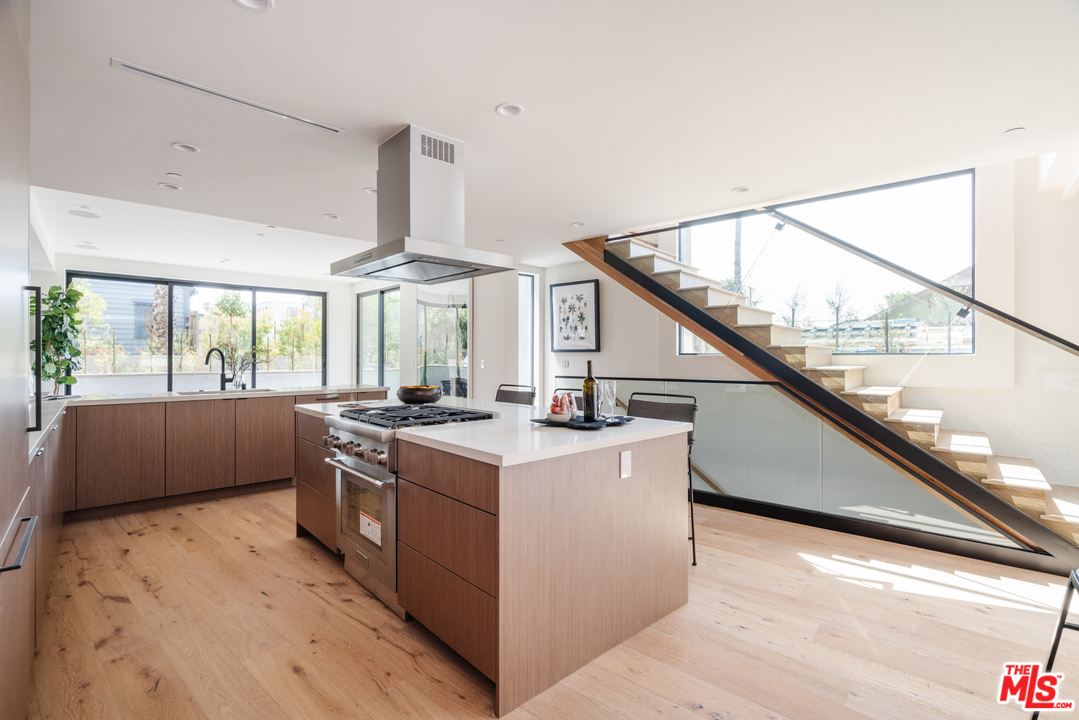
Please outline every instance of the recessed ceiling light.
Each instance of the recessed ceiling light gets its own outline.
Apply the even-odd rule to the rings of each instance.
[[[158,183],[158,186],[163,189],[172,190],[179,190],[183,189],[179,186],[171,183]]]
[[[81,243],[74,246],[77,248],[87,250],[97,250],[100,248],[90,243]]]
[[[331,213],[327,213],[322,216],[326,219],[335,220],[340,219],[340,216],[336,214]]]
[[[271,11],[274,6],[273,0],[235,0],[235,2],[243,8],[255,11]]]
[[[502,116],[511,117],[517,116],[523,113],[524,109],[520,104],[514,103],[504,103],[496,106],[496,112]]]
[[[261,237],[265,237],[267,233],[257,232],[256,231],[255,235]]]
[[[1018,126],[1005,130],[1003,134],[1006,134],[1018,132],[1025,131],[1026,128],[1022,126]]]
[[[183,176],[181,174],[173,172],[168,172],[170,173],[166,173],[166,177],[168,177],[174,179],[182,179]]]
[[[585,226],[585,222],[576,221],[578,222],[575,222],[571,223],[571,227],[581,227]]]
[[[505,239],[501,238],[495,240],[496,243],[504,243],[505,241]]]
[[[276,229],[276,226],[270,225],[265,226],[269,229]]]
[[[71,210],[67,211],[74,216],[86,218],[96,219],[100,217],[98,214],[84,210]]]
[[[738,186],[733,188],[730,192],[739,194],[748,192],[751,189],[747,186]]]
[[[223,258],[218,262],[222,263],[226,263],[230,261],[230,259],[228,258]]]
[[[196,153],[200,152],[200,148],[190,144],[177,142],[171,144],[171,147],[178,151],[186,153]]]
[[[84,205],[76,205],[77,208],[85,210],[90,210],[92,206]]]
[[[377,195],[377,189],[373,187],[367,187],[363,189],[364,194],[365,193],[373,196]]]

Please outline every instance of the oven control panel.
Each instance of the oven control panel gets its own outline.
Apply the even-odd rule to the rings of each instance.
[[[384,467],[388,467],[388,454],[386,450],[373,447],[364,447],[360,442],[345,440],[338,436],[332,434],[323,437],[323,444],[327,447],[348,456],[369,464]]]

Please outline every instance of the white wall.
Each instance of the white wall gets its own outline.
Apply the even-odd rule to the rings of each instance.
[[[754,376],[726,357],[718,356],[677,356],[677,325],[649,304],[583,260],[548,268],[544,280],[540,321],[545,353],[545,385],[540,397],[547,398],[556,386],[555,375],[585,376],[587,360],[593,361],[593,371],[596,376],[659,378],[753,380]],[[551,348],[550,288],[551,284],[599,278],[600,352],[553,352]]]
[[[36,269],[31,271],[31,284],[40,286],[45,290],[54,285],[65,285],[67,270],[77,270],[200,282],[214,282],[250,285],[327,293],[327,381],[329,385],[346,385],[353,382],[354,369],[355,303],[351,284],[246,273],[234,270],[200,268],[139,262],[120,259],[56,254],[54,270]]]

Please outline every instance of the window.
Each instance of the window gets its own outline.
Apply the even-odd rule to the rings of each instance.
[[[468,305],[470,282],[466,280],[427,286],[417,286],[417,383],[424,385],[440,385],[445,395],[460,397],[468,397],[468,332],[469,316]]]
[[[139,339],[150,337],[152,316],[152,303],[136,302],[133,303],[134,307],[134,318],[133,337]]]
[[[535,369],[536,321],[536,276],[524,273],[519,273],[518,324],[519,341],[518,346],[518,383],[535,386]]]
[[[358,296],[358,317],[357,378],[363,384],[389,386],[388,396],[393,397],[400,384],[400,288],[369,292]]]
[[[770,322],[802,329],[801,343],[831,345],[836,353],[879,354],[917,353],[960,354],[973,352],[974,316],[957,317],[958,303],[937,292],[826,241],[790,223],[782,224],[769,214],[750,212],[685,223],[679,229],[679,258],[719,282],[722,288],[745,296],[739,303],[773,313]],[[768,208],[839,240],[964,294],[973,295],[973,171],[964,171]],[[717,353],[685,328],[679,328],[679,354],[710,354]],[[768,323],[768,313],[758,312],[740,323]]]
[[[211,390],[220,388],[221,359],[205,360],[210,348],[221,349],[227,373],[248,386],[269,388],[326,385],[324,349],[325,294],[275,289],[212,284],[198,285],[179,281],[68,272],[68,280],[85,293],[79,303],[84,364],[77,374],[79,392],[104,394],[172,391]]]

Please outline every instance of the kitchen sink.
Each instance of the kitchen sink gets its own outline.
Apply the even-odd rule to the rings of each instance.
[[[232,394],[247,393],[270,392],[274,390],[271,388],[255,388],[251,389],[244,389],[214,390],[179,391],[175,394],[182,395],[218,394]]]

